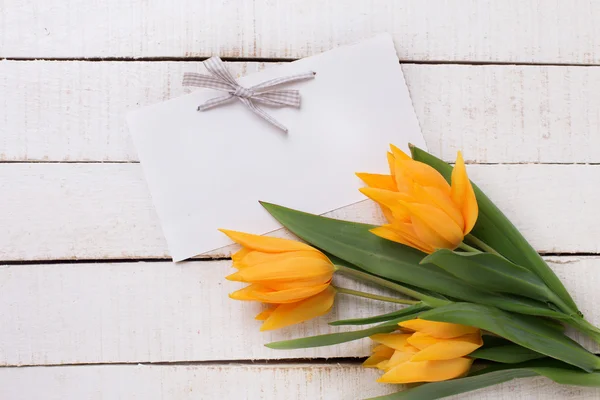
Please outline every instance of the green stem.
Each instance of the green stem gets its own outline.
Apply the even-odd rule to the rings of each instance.
[[[475,236],[471,234],[467,234],[466,238],[480,248],[485,251],[496,255],[500,256],[502,255],[493,248]]]
[[[346,275],[366,281],[371,282],[411,297],[422,301],[431,307],[437,307],[449,304],[448,301],[430,296],[427,295],[377,276],[338,264],[335,266],[336,270]]]
[[[387,302],[408,305],[414,305],[420,302],[417,301],[402,299],[394,298],[385,296],[377,295],[345,288],[334,286],[335,290],[339,293],[351,295],[359,297],[365,298]]]
[[[481,253],[481,251],[475,248],[470,246],[463,242],[462,242],[458,245],[458,249],[459,248],[466,251],[466,252],[475,253]]]

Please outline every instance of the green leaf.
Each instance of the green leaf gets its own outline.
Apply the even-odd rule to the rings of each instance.
[[[397,323],[416,318],[421,314],[417,312],[413,314],[403,316],[374,327],[366,329],[354,331],[319,335],[308,337],[269,343],[264,346],[274,349],[294,349],[318,347],[333,345],[360,339],[380,333],[390,333],[398,328]]]
[[[508,340],[488,332],[483,332],[483,346],[468,355],[470,357],[485,360],[503,363],[517,363],[547,357],[544,355],[536,352],[532,350],[518,345]],[[546,320],[540,318],[540,322],[546,322]],[[555,325],[550,327],[556,329]]]
[[[477,222],[471,233],[475,236],[518,265],[522,265],[538,275],[555,294],[565,303],[568,308],[567,312],[579,313],[575,303],[562,283],[541,257],[531,246],[509,220],[481,190],[473,182],[473,187],[479,207],[479,214]],[[411,146],[411,152],[414,159],[431,166],[443,175],[447,181],[451,182],[452,167],[448,164],[419,148]]]
[[[487,374],[474,377],[468,377],[445,381],[429,383],[388,395],[379,396],[368,400],[434,400],[483,388],[515,379],[530,377],[538,375],[533,371],[526,369],[516,369],[491,372]]]
[[[544,301],[552,301],[556,298],[543,281],[534,273],[528,269],[513,263],[501,256],[489,253],[461,253],[441,248],[423,259],[421,263],[432,263],[460,279],[477,287],[500,293],[510,293]]]
[[[544,376],[560,384],[595,387],[600,387],[600,372],[589,373],[574,369],[567,364],[546,358],[517,364],[501,364],[488,367],[471,374],[466,377],[446,381],[429,383],[389,395],[374,398],[370,400],[434,400],[483,388],[515,379],[537,376]]]
[[[489,347],[490,348],[483,347],[468,355],[469,357],[503,363],[520,363],[526,361],[537,359],[546,357],[544,355],[527,348],[514,344],[506,344],[508,345]]]
[[[600,358],[589,352],[577,343],[562,333],[542,322],[537,318],[506,312],[496,308],[476,304],[464,303],[455,303],[428,311],[420,315],[421,319],[443,322],[448,322],[477,327],[502,337],[514,343],[550,357],[560,360],[589,372],[600,369]]]
[[[425,311],[429,310],[431,308],[422,304],[416,304],[411,306],[403,308],[403,309],[389,313],[365,318],[350,319],[334,321],[328,324],[333,326],[348,325],[361,325],[370,324],[387,321],[398,318],[403,317],[407,315],[412,315],[418,312]]]
[[[544,303],[530,299],[505,296],[480,289],[470,285],[432,264],[419,265],[425,254],[415,249],[380,238],[368,231],[375,227],[370,225],[337,220],[306,213],[263,202],[262,204],[282,225],[307,242],[333,256],[342,259],[366,272],[397,282],[466,301],[494,306],[510,311],[554,318],[564,318],[564,315],[551,309]],[[423,293],[418,299],[433,307],[436,299]]]
[[[393,331],[397,328],[391,324],[386,326],[379,326],[362,330],[346,332],[326,334],[289,340],[268,343],[265,346],[272,349],[294,349],[318,347],[333,345],[360,339],[379,333],[388,333]]]

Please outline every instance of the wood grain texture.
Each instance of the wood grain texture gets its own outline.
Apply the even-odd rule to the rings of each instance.
[[[148,365],[127,365],[105,366],[11,368],[0,368],[0,398],[14,400],[28,400],[42,398],[46,400],[83,399],[90,400],[212,400],[216,399],[287,400],[345,400],[383,395],[399,390],[398,386],[375,383],[379,372],[352,364],[288,364],[284,365],[192,365],[188,366]],[[511,381],[497,386],[446,398],[450,400],[504,400],[527,399],[583,400],[600,399],[600,393],[597,389],[558,385],[545,378],[531,378]]]
[[[167,258],[169,254],[143,176],[140,164],[40,163],[0,163],[0,220],[2,224],[0,231],[0,260],[122,259],[151,258]],[[468,171],[474,182],[478,183],[539,251],[546,253],[597,253],[600,249],[600,216],[595,199],[600,196],[600,165],[569,165],[520,164],[516,165],[470,165]],[[326,214],[335,218],[368,223],[381,224],[383,220],[377,207],[369,200]],[[211,257],[228,257],[234,247],[228,247],[206,254]]]
[[[583,163],[600,161],[596,149],[600,147],[600,92],[594,89],[600,85],[600,67],[497,66],[421,65],[403,65],[404,71],[418,119],[431,152],[453,162],[457,149],[462,149],[468,161],[482,163]],[[138,161],[124,119],[128,110],[159,102],[184,94],[181,82],[183,71],[203,71],[201,62],[92,62],[0,61],[0,151],[0,161]],[[257,71],[271,64],[231,62],[227,66],[240,76]]]
[[[581,0],[550,2],[542,0],[456,0],[452,1],[390,0],[376,0],[350,3],[346,0],[257,0],[215,1],[209,0],[149,1],[139,0],[94,2],[53,0],[31,3],[14,0],[4,0],[0,13],[0,57],[26,57],[31,58],[54,57],[205,57],[217,54],[226,57],[300,58],[363,39],[381,32],[390,32],[394,38],[401,59],[424,61],[459,61],[591,64],[600,62],[600,28],[596,22],[600,9],[600,2],[596,0]]]
[[[341,399],[376,396],[396,389],[375,382],[378,373],[353,364],[324,363],[322,358],[367,356],[370,346],[368,339],[333,347],[282,352],[262,347],[265,342],[340,330],[326,325],[329,320],[389,312],[394,305],[339,296],[332,314],[282,331],[261,334],[253,317],[262,306],[228,299],[227,294],[240,286],[222,279],[230,272],[230,261],[61,264],[29,264],[32,260],[164,258],[169,255],[138,164],[93,164],[97,162],[137,162],[137,158],[123,119],[128,110],[184,94],[180,84],[183,71],[202,71],[201,63],[157,61],[152,62],[0,61],[0,163],[0,171],[0,261],[29,261],[22,265],[0,265],[0,399],[20,400],[121,399]],[[595,211],[600,184],[600,165],[520,165],[526,163],[599,163],[600,123],[600,67],[487,65],[451,65],[446,63],[600,64],[600,0],[547,1],[541,0],[371,0],[366,2],[342,0],[108,0],[101,2],[77,0],[20,1],[0,0],[0,58],[201,58],[213,56],[286,60],[308,56],[382,32],[392,33],[401,60],[447,64],[402,66],[429,150],[451,162],[460,148],[470,163],[511,163],[519,165],[471,165],[468,170],[540,251],[599,253],[600,215]],[[600,326],[600,257],[592,256],[550,257],[551,264],[588,318]],[[508,400],[529,399],[600,399],[600,390],[556,385],[542,378],[510,382],[454,399]],[[361,222],[381,222],[381,214],[369,201],[327,214]],[[227,66],[238,75],[259,71],[271,64],[234,62]],[[348,287],[378,291],[339,277],[335,282]],[[206,257],[228,257],[233,246],[209,253]],[[589,341],[574,334],[588,349],[600,350]],[[317,357],[316,365],[293,360]],[[246,364],[254,360],[271,360],[270,364]],[[28,163],[34,161],[69,162],[64,164]],[[167,365],[178,361],[200,363],[188,365]],[[160,361],[166,365],[132,365]],[[291,237],[284,229],[273,235]],[[227,363],[244,359],[244,365]]]
[[[360,357],[368,355],[371,344],[369,339],[333,346],[300,350],[271,350],[262,345],[267,342],[330,332],[355,330],[355,327],[330,327],[325,323],[340,318],[364,317],[392,311],[399,308],[393,304],[338,295],[332,313],[312,321],[277,331],[259,332],[260,323],[253,318],[262,308],[261,304],[230,300],[226,294],[244,285],[227,281],[223,277],[231,272],[230,261],[201,261],[174,265],[168,262],[25,265],[0,266],[0,315],[3,322],[0,326],[0,366],[76,364],[87,363],[119,363],[275,359],[288,359],[314,357]],[[600,326],[600,310],[596,307],[600,300],[600,257],[559,257],[550,259],[550,263],[590,322]],[[379,290],[354,283],[351,279],[335,276],[335,283],[339,286],[374,292]],[[599,349],[584,339],[583,344],[594,351]]]
[[[261,304],[230,300],[227,294],[245,285],[224,280],[232,271],[230,260],[173,264],[169,262],[98,264],[13,265],[0,267],[0,314],[4,322],[0,327],[0,365],[35,365],[92,363],[280,359],[315,357],[341,357],[366,356],[371,345],[366,341],[306,350],[280,351],[268,349],[262,345],[272,341],[345,330],[328,326],[327,322],[339,319],[377,315],[399,309],[396,305],[340,295],[333,313],[307,323],[278,331],[259,332],[261,323],[253,319],[263,308]],[[336,279],[336,285],[365,290],[365,286],[341,277]]]

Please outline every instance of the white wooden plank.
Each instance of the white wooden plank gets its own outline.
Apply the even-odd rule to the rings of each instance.
[[[334,313],[305,324],[273,332],[259,332],[261,323],[253,319],[263,308],[259,303],[233,301],[227,295],[245,285],[227,281],[223,278],[232,272],[230,261],[207,261],[178,264],[164,262],[113,264],[80,264],[16,265],[0,267],[0,312],[3,322],[0,326],[0,365],[38,365],[82,363],[187,361],[362,356],[369,354],[369,342],[354,342],[339,346],[293,351],[279,351],[268,349],[262,345],[272,341],[344,330],[327,326],[327,322],[340,319],[382,314],[398,309],[396,305],[339,295]],[[341,278],[336,281],[338,286],[357,288],[351,280]]]
[[[4,0],[0,13],[0,57],[173,57],[204,56],[299,58],[385,32],[393,34],[400,58],[409,60],[562,63],[600,63],[600,29],[596,22],[600,8],[598,0],[577,0],[566,2],[551,2],[540,0],[457,0],[453,1],[387,0],[372,0],[367,2],[340,0],[230,1],[188,0],[147,2],[143,0],[92,2],[53,0],[31,3],[14,0]]]
[[[453,160],[457,149],[462,149],[468,160],[483,163],[513,163],[524,162],[569,163],[599,162],[596,150],[600,145],[600,93],[593,88],[600,86],[600,67],[495,66],[421,65],[403,65],[404,70],[417,115],[430,150],[448,160]],[[200,63],[176,62],[86,62],[0,61],[0,148],[0,161],[136,161],[137,157],[124,121],[125,113],[131,109],[165,100],[185,93],[181,83],[183,72],[203,69]],[[228,67],[238,74],[252,73],[266,67],[261,63],[228,63]]]
[[[210,400],[219,399],[306,400],[342,400],[372,397],[396,392],[401,387],[375,383],[379,372],[352,364],[285,364],[281,365],[193,365],[189,366],[149,365],[85,366],[18,368],[0,368],[0,397],[12,400],[28,400],[42,398],[46,400],[69,400],[73,399],[100,400],[132,400],[136,399],[153,400]],[[450,400],[519,400],[523,399],[570,400],[585,400],[600,399],[600,391],[596,388],[586,388],[556,384],[545,378],[528,378],[509,382],[476,391],[446,398]]]
[[[262,309],[260,304],[229,300],[227,294],[243,285],[224,280],[224,276],[231,272],[230,261],[203,261],[175,265],[167,262],[150,263],[13,265],[0,267],[0,365],[5,366],[73,364],[87,363],[158,362],[264,359],[285,359],[315,357],[358,357],[368,355],[371,343],[368,339],[339,345],[312,349],[282,351],[268,349],[262,345],[267,342],[324,333],[351,330],[356,328],[329,327],[326,323],[339,318],[365,317],[398,309],[392,304],[339,295],[331,314],[309,322],[277,331],[259,332],[260,323],[252,319]],[[600,257],[562,257],[551,259],[551,264],[590,322],[600,326],[600,311],[597,306],[600,300]],[[335,277],[336,285],[374,292],[378,288],[367,288],[343,277]],[[586,340],[584,344],[593,351],[599,349]]]
[[[2,61],[0,65],[0,91],[3,95],[0,99],[0,160],[25,161],[46,160],[57,161],[137,161],[137,156],[126,127],[125,116],[130,109],[167,100],[184,93],[181,83],[184,71],[206,71],[200,63],[154,62],[58,62],[36,61],[30,62]],[[256,71],[263,66],[258,63],[231,63],[227,66],[235,75],[245,75]]]
[[[155,258],[168,257],[168,251],[142,173],[140,164],[6,163],[0,165],[0,244],[0,260],[116,259]],[[599,253],[600,218],[595,200],[600,196],[600,165],[520,165],[469,165],[470,175],[488,194],[539,251],[547,253]],[[384,222],[377,207],[369,200],[328,214],[336,218],[377,224]],[[209,252],[210,256],[222,257],[230,255],[231,247]]]

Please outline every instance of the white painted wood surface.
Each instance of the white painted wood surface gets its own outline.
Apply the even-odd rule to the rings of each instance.
[[[259,303],[232,301],[227,295],[245,285],[224,280],[232,272],[230,260],[182,263],[175,265],[170,262],[91,264],[14,265],[0,267],[0,314],[4,323],[0,325],[0,337],[5,338],[0,345],[0,366],[79,364],[83,363],[154,362],[277,359],[320,357],[352,357],[369,355],[370,347],[368,341],[356,341],[345,345],[293,351],[279,351],[266,348],[263,344],[274,341],[351,329],[329,327],[326,323],[334,320],[382,314],[399,309],[396,305],[339,295],[335,311],[325,317],[286,329],[270,332],[259,332],[261,323],[253,319],[263,308]],[[335,282],[339,286],[364,290],[368,289],[342,277]]]
[[[300,58],[383,32],[393,34],[401,60],[464,61],[591,64],[600,62],[600,28],[597,23],[600,7],[599,0],[548,1],[544,0],[431,0],[379,0],[363,1],[333,0],[247,0],[225,1],[203,0],[162,0],[146,1],[142,0],[91,2],[72,0],[49,0],[30,3],[19,0],[4,0],[0,9],[0,57],[204,57],[216,54],[229,57]]]
[[[197,60],[216,54],[238,60],[227,64],[237,74],[250,73],[270,65],[246,60],[260,58],[276,62],[307,56],[381,32],[392,33],[400,59],[414,63],[402,65],[429,150],[451,162],[460,148],[470,163],[501,165],[469,165],[472,175],[541,252],[577,254],[551,258],[552,264],[591,321],[599,325],[600,279],[598,192],[600,181],[600,65],[600,51],[600,0],[547,1],[543,0],[373,0],[366,2],[342,0],[176,0],[38,1],[0,0],[0,264],[0,308],[0,399],[230,399],[340,399],[375,396],[394,389],[374,382],[377,373],[352,364],[329,363],[322,357],[354,357],[368,354],[368,340],[328,348],[283,352],[263,348],[263,342],[333,330],[322,323],[328,320],[388,311],[389,305],[340,297],[332,315],[276,333],[260,333],[253,317],[259,305],[230,301],[226,296],[236,285],[223,280],[231,261],[205,261],[173,265],[167,262],[137,263],[141,258],[164,258],[169,256],[123,119],[127,110],[182,94],[181,73],[203,69]],[[457,398],[466,399],[600,399],[599,390],[553,385],[541,378],[511,382]],[[382,221],[378,210],[366,202],[329,213],[333,217],[368,222]],[[212,252],[209,257],[230,255],[231,247]],[[296,364],[303,357],[320,357],[316,362]],[[143,362],[181,363],[173,365],[134,365]],[[91,262],[60,263],[66,259]],[[290,237],[283,229],[274,235]],[[110,258],[129,262],[109,263]]]
[[[174,265],[169,262],[94,264],[12,265],[0,267],[0,339],[0,366],[11,366],[112,363],[207,361],[348,357],[363,357],[369,354],[371,343],[366,339],[335,346],[298,350],[274,350],[264,347],[264,343],[323,333],[355,330],[361,327],[330,327],[326,323],[334,320],[382,314],[399,308],[392,304],[338,295],[332,314],[302,324],[273,332],[259,332],[260,323],[253,318],[262,309],[260,304],[230,300],[226,295],[242,286],[223,279],[231,270],[231,261],[200,261]],[[552,257],[551,265],[573,295],[581,310],[592,323],[600,325],[600,310],[596,307],[600,302],[600,257]],[[377,288],[358,286],[345,277],[335,277],[338,286],[377,292]],[[591,349],[598,349],[587,340],[581,342]]]
[[[467,161],[483,163],[520,163],[524,162],[575,163],[596,161],[600,140],[600,67],[507,66],[439,65],[407,65],[403,68],[417,115],[430,151],[452,162],[458,149],[462,149]],[[133,108],[163,101],[185,93],[181,83],[183,72],[204,70],[200,62],[99,62],[0,61],[0,90],[5,100],[0,110],[0,160],[11,161],[137,161],[137,156],[124,121],[126,112]],[[232,62],[227,65],[235,73],[243,75],[265,68],[263,63]]]
[[[345,400],[357,398],[358,393],[365,397],[384,395],[400,389],[394,385],[377,384],[378,371],[366,370],[354,364],[318,364],[308,364],[236,365],[121,365],[105,366],[12,368],[0,370],[0,397],[4,399],[17,400],[39,399],[42,392],[44,400],[82,399],[91,400],[161,400],[166,399],[189,400],[237,399],[292,400]],[[497,386],[447,398],[449,400],[504,400],[525,399],[586,400],[600,399],[600,394],[597,389],[558,385],[545,378],[532,378],[508,382]]]
[[[3,227],[0,231],[0,260],[124,259],[168,257],[168,251],[139,164],[45,163],[0,163],[0,205]],[[471,178],[480,185],[539,251],[546,253],[597,253],[600,247],[600,215],[597,211],[597,199],[600,195],[600,165],[545,165],[541,164],[487,165],[475,164],[468,167]],[[379,223],[383,221],[377,208],[370,200],[336,211],[330,215],[338,218],[360,222]],[[231,247],[208,253],[210,257],[228,257]]]

